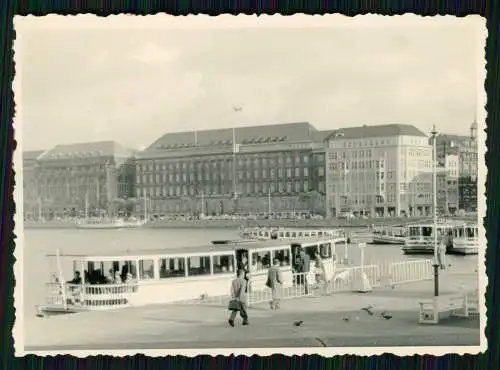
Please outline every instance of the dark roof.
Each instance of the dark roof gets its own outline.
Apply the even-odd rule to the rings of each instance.
[[[315,142],[322,142],[326,140],[335,130],[324,130],[320,131],[316,131],[312,132],[313,140]]]
[[[104,141],[100,142],[93,142],[58,145],[44,153],[39,159],[42,160],[48,160],[65,158],[88,157],[102,157],[106,156],[125,157],[129,157],[133,155],[133,151],[114,141]]]
[[[23,160],[35,160],[46,151],[42,150],[33,150],[31,151],[24,151],[23,154]]]
[[[281,142],[295,142],[314,141],[318,131],[312,125],[307,122],[300,122],[296,123],[291,123],[271,125],[240,127],[234,128],[235,140],[237,144],[251,144]],[[172,133],[168,133],[164,135],[147,148],[146,151],[152,150],[171,149],[193,146],[212,146],[233,145],[233,128],[226,128],[224,129],[203,130]]]
[[[437,134],[437,139],[436,143],[439,147],[439,145],[443,145],[443,143],[447,143],[451,146],[452,142],[456,143],[457,144],[466,140],[470,140],[470,136],[464,135],[443,134],[439,134],[438,136]],[[432,138],[430,138],[428,143],[432,144]]]
[[[350,127],[333,130],[329,136],[325,139],[334,139],[336,134],[343,139],[348,139],[371,138],[376,137],[399,136],[403,135],[408,136],[412,136],[429,137],[427,135],[412,125],[400,124],[387,124],[385,125],[367,125],[356,127]]]

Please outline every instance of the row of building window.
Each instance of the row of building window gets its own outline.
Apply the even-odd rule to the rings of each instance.
[[[345,161],[329,163],[328,169],[332,170],[338,170],[361,169],[381,169],[385,168],[385,160],[369,160],[367,161],[357,161],[347,162]]]
[[[160,197],[171,196],[188,196],[201,195],[202,191],[204,194],[225,195],[233,193],[234,189],[233,187],[229,185],[223,186],[215,184],[211,184],[203,187],[203,189],[200,189],[192,185],[188,186],[184,185],[171,186],[141,187],[137,187],[137,196],[155,196]],[[243,192],[247,194],[267,194],[268,192],[275,193],[294,193],[309,192],[310,190],[308,181],[298,182],[260,183],[242,183],[237,186],[237,192]],[[319,191],[324,193],[324,182],[319,182]]]
[[[170,173],[167,175],[166,173],[160,174],[136,174],[136,183],[149,184],[174,183],[199,181],[206,180],[206,181],[213,180],[217,181],[232,180],[232,173],[216,172],[206,172],[202,173]],[[299,177],[302,175],[306,179],[309,175],[309,168],[297,168],[292,172],[292,168],[288,168],[285,172],[281,167],[277,169],[247,171],[238,171],[237,176],[239,180],[250,179],[259,179],[259,174],[261,179],[275,178],[277,176],[280,178],[285,177],[290,178],[294,175],[295,177]],[[324,176],[324,168],[321,167],[316,170],[319,177]]]
[[[196,169],[200,170],[203,168],[212,169],[224,167],[232,164],[232,158],[221,158],[223,159],[203,160],[179,161],[172,161],[160,160],[150,163],[137,164],[137,169],[141,172],[151,172],[155,170],[167,170]],[[309,154],[300,154],[302,155],[288,156],[278,155],[271,157],[263,157],[259,156],[251,157],[241,157],[237,159],[237,165],[241,167],[246,166],[272,166],[285,164],[292,165],[308,164],[310,160],[309,158]]]

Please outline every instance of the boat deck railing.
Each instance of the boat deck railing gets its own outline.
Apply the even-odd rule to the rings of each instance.
[[[130,303],[129,299],[131,294],[137,292],[138,287],[135,283],[117,284],[107,284],[101,285],[58,283],[46,283],[47,292],[46,299],[46,303],[51,306],[61,306],[66,307],[77,306],[92,309],[96,309],[100,308],[105,309],[127,307]]]

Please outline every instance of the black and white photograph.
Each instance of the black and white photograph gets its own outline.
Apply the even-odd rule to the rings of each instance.
[[[131,16],[16,16],[14,99],[16,106],[14,125],[17,148],[14,154],[16,216],[14,339],[16,354],[126,355],[269,354],[413,354],[478,353],[486,349],[485,270],[486,233],[483,223],[486,207],[485,61],[486,23],[480,16],[459,17],[302,15],[286,16]]]

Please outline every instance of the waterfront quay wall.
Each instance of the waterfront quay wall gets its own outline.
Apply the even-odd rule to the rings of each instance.
[[[389,219],[359,219],[343,220],[335,219],[313,220],[309,219],[301,220],[280,219],[268,220],[164,220],[154,220],[149,222],[145,227],[156,228],[164,228],[187,229],[191,228],[198,229],[235,229],[243,227],[263,227],[276,228],[280,227],[309,228],[350,228],[355,229],[366,228],[370,226],[388,226],[415,222],[428,221],[430,218],[393,218]],[[76,228],[75,222],[71,221],[48,221],[44,222],[24,221],[24,228],[29,229],[61,229]],[[476,221],[471,217],[462,217],[454,219],[468,221]]]

